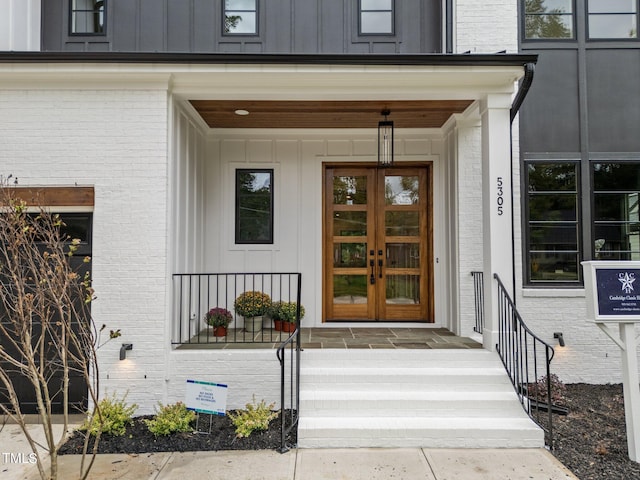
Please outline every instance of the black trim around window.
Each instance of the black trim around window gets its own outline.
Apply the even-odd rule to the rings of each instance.
[[[544,5],[544,0],[541,2],[539,11],[526,10],[530,3],[526,0],[522,0],[520,5],[521,11],[521,35],[522,41],[531,42],[541,42],[558,41],[563,42],[576,40],[576,7],[575,0],[568,0],[572,11],[548,11]],[[565,35],[564,27],[560,24],[556,22],[564,17],[570,17],[570,29]],[[531,35],[531,31],[537,31],[537,35]]]
[[[389,9],[384,9],[366,8],[366,3],[363,8],[363,0],[358,0],[358,36],[396,36],[396,23],[395,19],[396,15],[396,4],[395,0],[389,0],[390,4]],[[363,31],[363,14],[367,13],[372,14],[390,14],[390,23],[391,31],[387,32],[383,32]]]
[[[586,5],[587,39],[591,41],[605,41],[609,40],[620,41],[638,41],[639,37],[638,27],[639,25],[640,9],[639,4],[640,0],[635,0],[632,6],[635,9],[627,11],[614,11],[610,10],[606,11],[600,10],[596,11],[591,8],[591,0],[587,0]],[[603,19],[606,17],[610,20],[617,17],[620,18],[625,17],[634,17],[635,25],[626,35],[593,35],[592,33],[595,29],[592,20]],[[611,32],[610,26],[604,26]],[[607,1],[606,5],[610,5]]]
[[[93,8],[81,8],[76,4],[76,0],[69,0],[68,6],[69,18],[69,36],[105,36],[107,29],[107,0],[99,0],[93,1]],[[75,31],[76,19],[77,14],[87,15],[87,19],[93,19],[94,30],[79,31]]]
[[[582,271],[580,262],[583,258],[582,247],[581,172],[579,160],[525,160],[524,165],[524,239],[524,257],[525,285],[530,286],[562,286],[575,287],[582,284]]]
[[[253,0],[253,9],[227,8],[227,1],[223,0],[222,5],[222,36],[259,36],[260,26],[260,21],[259,0]],[[254,17],[254,27],[252,31],[231,31],[229,21],[233,22],[232,18],[237,17],[242,15],[228,15],[228,13],[241,14],[242,12],[246,12]]]
[[[274,169],[236,169],[235,184],[235,244],[273,244],[274,220],[274,191],[273,187]]]

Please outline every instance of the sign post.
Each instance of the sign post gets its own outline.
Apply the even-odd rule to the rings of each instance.
[[[588,320],[593,322],[621,348],[624,403],[629,457],[632,461],[640,462],[640,392],[637,355],[637,337],[635,331],[635,324],[640,322],[640,261],[588,261],[582,263],[584,270]],[[618,323],[618,336],[612,325]]]
[[[199,419],[200,413],[209,414],[209,433],[211,433],[211,428],[213,415],[217,415],[224,416],[226,411],[227,389],[227,385],[201,381],[191,380],[187,380],[185,392],[185,405],[187,409],[197,412],[196,431],[199,432]]]

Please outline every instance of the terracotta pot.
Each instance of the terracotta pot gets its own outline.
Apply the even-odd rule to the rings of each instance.
[[[282,331],[290,333],[295,331],[296,327],[296,324],[292,322],[283,322],[282,327]]]
[[[273,320],[274,324],[274,330],[277,331],[282,331],[283,320],[275,319]]]
[[[227,335],[227,327],[223,326],[216,326],[218,327],[214,327],[214,329],[213,333],[215,337],[223,337]]]

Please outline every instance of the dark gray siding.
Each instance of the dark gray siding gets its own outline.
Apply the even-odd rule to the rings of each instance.
[[[578,56],[576,50],[549,50],[540,55],[536,68],[532,86],[520,112],[521,118],[521,149],[528,152],[536,151],[569,152],[578,152],[580,148],[580,133],[578,119],[580,114],[577,79],[578,75]]]
[[[586,55],[587,73],[587,103],[589,115],[588,131],[589,135],[589,150],[593,152],[640,152],[640,49],[610,50],[589,50]]]
[[[213,52],[244,53],[442,53],[441,26],[442,22],[441,0],[396,0],[395,35],[358,36],[357,0],[259,0],[259,33],[252,36],[222,35],[222,0],[108,0],[106,34],[102,36],[69,36],[69,0],[42,0],[42,51],[180,52],[201,53]]]

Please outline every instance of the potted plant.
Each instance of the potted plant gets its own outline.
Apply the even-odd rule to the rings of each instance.
[[[227,332],[227,326],[231,323],[233,319],[232,315],[230,311],[224,308],[216,307],[211,309],[206,313],[205,318],[206,323],[214,328],[214,336],[219,337],[226,336]]]
[[[262,329],[263,316],[268,313],[271,306],[271,299],[268,294],[258,291],[248,291],[239,295],[234,302],[234,308],[237,314],[244,317],[244,330],[252,333],[260,332]]]
[[[269,313],[274,323],[274,331],[281,331],[283,322],[282,306],[284,302],[280,301],[277,301],[272,303]]]
[[[297,319],[297,314],[298,304],[295,302],[283,302],[280,308],[280,312],[283,322],[282,327],[282,331],[289,332],[289,333],[295,331]],[[304,317],[305,311],[304,306],[300,305],[300,318]]]

